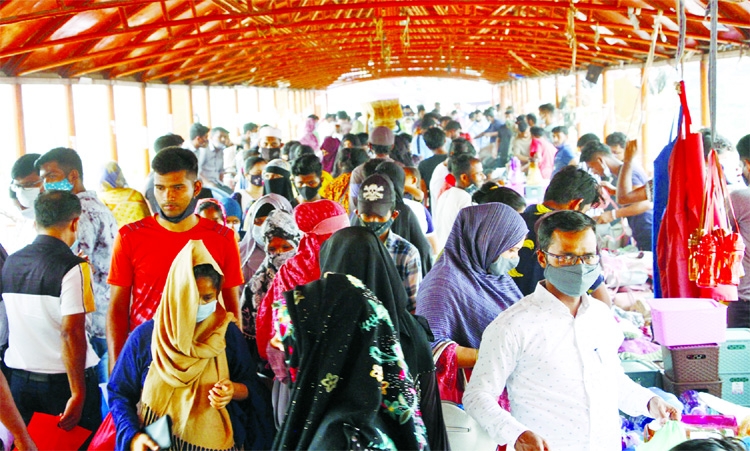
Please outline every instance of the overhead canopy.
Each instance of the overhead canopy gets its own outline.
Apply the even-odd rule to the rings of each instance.
[[[560,1],[499,0],[164,0],[0,0],[0,70],[7,76],[35,76],[52,73],[64,78],[97,77],[156,83],[196,83],[321,89],[342,82],[397,76],[448,76],[499,82],[518,76],[540,76],[592,65],[615,65],[646,61],[655,25],[662,24],[656,36],[655,59],[674,58],[678,48],[679,22],[675,0]],[[750,42],[750,2],[719,2],[719,47],[726,51]],[[686,51],[708,52],[709,30],[706,5],[695,0],[684,0],[686,15]]]

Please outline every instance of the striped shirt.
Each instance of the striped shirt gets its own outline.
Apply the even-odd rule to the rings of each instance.
[[[416,247],[402,237],[391,231],[388,235],[384,244],[388,252],[392,257],[409,299],[409,311],[413,313],[416,309],[416,295],[420,284],[422,280],[422,266],[419,252]]]

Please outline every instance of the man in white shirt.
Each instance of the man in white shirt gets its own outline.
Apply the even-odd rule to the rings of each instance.
[[[621,369],[617,352],[623,337],[609,309],[602,302],[593,302],[585,292],[600,272],[594,221],[582,213],[575,211],[556,211],[542,218],[538,226],[538,259],[545,272],[545,280],[539,283],[535,291],[498,316],[484,332],[476,366],[463,398],[467,412],[479,422],[498,443],[513,446],[515,450],[604,451],[621,449],[619,410],[631,415],[646,415],[664,422],[668,418],[679,419],[679,412],[650,391],[630,380]],[[512,414],[499,407],[497,400],[506,387]]]
[[[437,253],[441,252],[445,245],[459,211],[463,208],[472,205],[472,195],[486,180],[481,161],[478,158],[464,154],[452,158],[451,165],[451,173],[455,179],[455,185],[440,195],[435,206],[434,215],[434,225],[437,236]]]

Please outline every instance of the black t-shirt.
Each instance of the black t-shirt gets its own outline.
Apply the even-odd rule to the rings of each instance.
[[[429,187],[432,175],[436,167],[447,159],[447,154],[435,154],[430,157],[426,159],[419,163],[418,167],[421,177],[425,182],[428,187]]]

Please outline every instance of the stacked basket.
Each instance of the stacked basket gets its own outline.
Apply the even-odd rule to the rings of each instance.
[[[730,402],[750,408],[750,329],[727,329],[727,342],[722,344],[719,355],[719,376],[722,382],[722,398]]]

